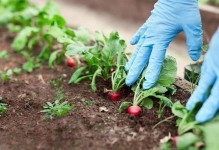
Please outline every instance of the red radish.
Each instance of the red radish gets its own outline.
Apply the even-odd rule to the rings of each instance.
[[[179,137],[177,136],[173,137],[171,137],[172,143],[172,145],[175,149],[177,146],[177,141]]]
[[[137,106],[130,106],[128,109],[128,114],[138,117],[136,116],[139,116],[141,109],[140,107],[136,105]]]
[[[70,67],[74,67],[75,66],[75,62],[74,59],[70,58],[68,58],[67,61],[67,65]]]
[[[111,101],[118,101],[122,99],[122,93],[116,92],[110,92],[109,91],[108,96]]]

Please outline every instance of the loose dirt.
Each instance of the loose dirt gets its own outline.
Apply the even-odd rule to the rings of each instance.
[[[152,129],[155,124],[164,119],[172,115],[169,109],[166,108],[161,118],[157,117],[158,104],[151,110],[143,110],[139,118],[131,117],[126,113],[118,113],[118,108],[121,102],[111,102],[103,92],[103,87],[110,88],[110,84],[99,79],[97,83],[99,91],[96,93],[91,92],[89,82],[85,81],[79,84],[72,85],[68,85],[68,81],[75,69],[68,68],[63,61],[63,63],[53,68],[49,68],[45,63],[41,67],[30,74],[24,73],[18,76],[13,76],[13,80],[9,82],[0,84],[0,94],[3,98],[3,102],[7,104],[8,109],[6,114],[0,116],[0,149],[9,150],[28,150],[32,149],[47,150],[82,150],[86,149],[93,150],[144,150],[158,149],[159,145],[160,139],[166,136],[170,133],[173,135],[177,135],[175,124],[175,120],[171,120],[158,126],[157,128]],[[56,89],[49,83],[51,79],[56,79],[60,77],[63,77],[63,93],[67,96],[66,100],[75,107],[67,117],[54,118],[51,122],[44,119],[44,114],[40,112],[47,101],[53,102]],[[9,68],[20,67],[25,60],[21,55],[13,52],[10,45],[13,35],[9,35],[5,30],[1,30],[0,44],[1,50],[8,50],[10,57],[6,60],[0,60],[0,69],[5,70]],[[172,98],[174,101],[179,100],[186,101],[190,94],[179,88],[177,92]],[[125,96],[124,101],[131,101],[133,94],[125,87]],[[106,111],[100,111],[101,108]]]

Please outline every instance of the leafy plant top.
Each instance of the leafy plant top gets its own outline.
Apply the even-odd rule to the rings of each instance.
[[[147,109],[151,109],[153,106],[153,100],[150,98],[155,98],[160,100],[159,104],[164,106],[160,108],[163,109],[165,105],[171,108],[171,107],[173,103],[172,102],[165,94],[166,92],[170,91],[171,95],[172,93],[173,95],[176,90],[173,84],[175,82],[176,74],[177,69],[176,62],[175,58],[171,57],[172,56],[167,56],[164,61],[160,75],[158,80],[154,87],[148,90],[145,90],[141,89],[141,85],[144,79],[145,75],[145,71],[143,72],[141,77],[132,88],[132,89],[134,92],[133,106],[138,105],[145,107]],[[119,111],[122,112],[123,110],[128,108],[128,107],[133,104],[129,102],[123,102],[120,107]]]

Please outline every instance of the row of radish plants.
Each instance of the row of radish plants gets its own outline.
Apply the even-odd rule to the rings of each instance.
[[[26,58],[27,61],[19,68],[15,68],[4,71],[0,71],[0,75],[2,82],[6,82],[24,71],[30,73],[35,69],[39,68],[41,64],[47,62],[50,67],[55,67],[55,65],[63,61],[67,62],[66,66],[77,68],[69,80],[69,84],[77,84],[84,80],[90,82],[91,90],[96,93],[97,89],[97,78],[101,78],[105,81],[111,81],[111,89],[106,89],[105,92],[108,92],[108,96],[111,101],[120,101],[123,97],[121,90],[125,85],[126,72],[124,68],[130,54],[126,52],[126,42],[122,40],[117,32],[113,32],[108,36],[98,31],[91,35],[87,30],[83,28],[73,29],[68,27],[65,20],[60,14],[59,10],[56,4],[52,2],[48,2],[43,6],[40,7],[31,3],[27,0],[0,0],[0,24],[1,28],[7,28],[8,32],[16,35],[11,45],[14,51]],[[155,86],[148,90],[141,89],[141,85],[144,79],[145,70],[137,82],[130,88],[134,93],[133,102],[122,102],[119,108],[119,112],[127,111],[131,115],[138,117],[142,108],[147,109],[152,109],[154,102],[159,102],[159,108],[157,112],[159,118],[162,114],[163,110],[168,107],[172,110],[173,116],[164,120],[160,123],[167,121],[170,119],[177,118],[178,136],[173,137],[170,135],[161,140],[162,145],[161,149],[187,149],[191,150],[202,149],[216,150],[219,146],[217,140],[215,132],[219,132],[219,114],[210,122],[203,124],[199,124],[193,119],[196,113],[201,104],[197,104],[193,111],[188,112],[183,105],[178,102],[172,103],[171,96],[177,91],[174,85],[177,69],[176,61],[172,56],[167,56],[164,62],[160,76]],[[54,102],[47,102],[42,111],[45,115],[47,119],[52,119],[57,116],[63,116],[67,115],[69,111],[74,107],[66,101],[62,102],[65,96],[62,90],[62,78],[49,81],[56,89],[56,97]],[[8,59],[8,54],[7,50],[2,50],[0,53],[0,59]],[[1,115],[7,111],[7,105],[0,102],[0,109]],[[36,46],[38,52],[36,57]]]

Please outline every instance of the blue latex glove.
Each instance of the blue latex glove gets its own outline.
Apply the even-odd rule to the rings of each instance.
[[[145,77],[146,80],[144,81],[143,86],[144,89],[149,89],[155,84],[158,79],[162,66],[165,56],[166,50],[170,43],[179,32],[184,31],[186,36],[188,51],[191,59],[195,61],[199,59],[202,47],[202,32],[201,19],[197,0],[158,0],[153,11],[151,15],[144,25],[140,28],[131,40],[131,44],[136,46],[135,50],[125,68],[128,73],[126,80],[126,85],[130,86],[134,84],[138,78],[145,66],[148,64],[148,66]]]
[[[219,56],[219,28],[218,30],[211,41],[209,49],[205,57],[205,59],[203,63],[202,68],[200,80],[198,86],[192,95],[188,102],[186,106],[188,110],[191,110],[194,106],[199,101],[204,103],[202,107],[196,116],[196,121],[200,123],[202,123],[212,119],[219,109],[219,60],[218,62]],[[213,85],[210,96],[206,99],[208,88]]]

